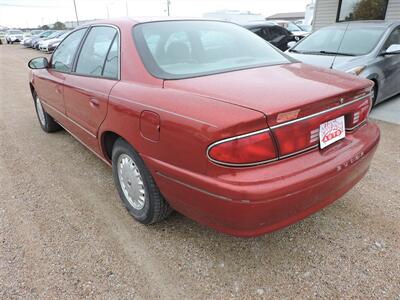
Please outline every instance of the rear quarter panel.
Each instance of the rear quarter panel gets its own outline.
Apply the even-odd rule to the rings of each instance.
[[[165,89],[160,86],[145,85],[131,82],[119,82],[111,92],[107,117],[101,127],[100,136],[108,131],[115,132],[126,140],[143,156],[162,161],[173,166],[199,173],[205,173],[208,160],[206,156],[206,150],[209,144],[220,139],[265,128],[267,124],[264,115],[252,110],[173,89]],[[160,137],[158,141],[152,141],[143,136],[140,131],[140,114],[144,111],[154,112],[160,116]]]

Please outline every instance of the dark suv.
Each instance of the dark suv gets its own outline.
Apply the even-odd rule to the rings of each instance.
[[[281,50],[284,51],[288,49],[288,43],[292,41],[296,41],[296,40],[292,33],[286,29],[275,24],[270,22],[255,22],[253,23],[245,24],[243,26],[259,36]]]

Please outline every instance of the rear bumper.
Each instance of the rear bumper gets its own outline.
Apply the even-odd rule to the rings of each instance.
[[[161,191],[176,210],[201,223],[226,233],[237,236],[256,236],[282,228],[298,221],[317,211],[336,200],[353,187],[367,172],[380,138],[379,128],[374,124],[369,122],[349,135],[344,139],[322,150],[316,149],[298,156],[258,167],[241,169],[228,169],[224,172],[207,176],[194,174],[150,158],[144,158],[150,168]]]

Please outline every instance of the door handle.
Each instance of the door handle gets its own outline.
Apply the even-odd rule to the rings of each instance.
[[[91,98],[90,100],[90,104],[92,107],[96,107],[97,108],[100,104],[99,100],[95,99],[96,98]]]

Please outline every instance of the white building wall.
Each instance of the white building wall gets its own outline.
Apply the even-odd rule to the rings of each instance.
[[[386,16],[386,19],[389,20],[400,20],[400,0],[389,0]]]
[[[339,0],[317,0],[316,3],[315,8],[314,23],[313,30],[316,30],[322,27],[335,23],[337,15],[338,10]],[[400,0],[389,0],[386,15],[386,20],[400,20]]]
[[[314,19],[313,30],[316,30],[320,28],[331,24],[336,22],[337,11],[338,11],[339,0],[317,0],[315,7],[315,12]]]

